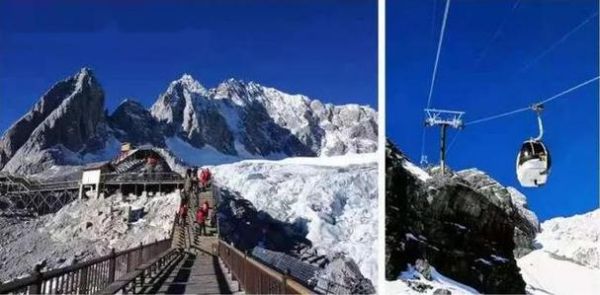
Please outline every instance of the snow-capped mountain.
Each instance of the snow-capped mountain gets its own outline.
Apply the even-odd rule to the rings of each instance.
[[[104,110],[105,95],[99,82],[90,69],[84,68],[75,75],[56,84],[42,96],[32,109],[6,131],[0,141],[0,168],[8,172],[22,174],[35,174],[56,166],[76,166],[95,161],[107,160],[116,155],[120,142],[130,142],[136,145],[148,144],[174,150],[190,151],[200,155],[206,153],[228,162],[251,158],[282,158],[292,156],[325,156],[371,152],[377,150],[377,113],[369,107],[350,104],[341,106],[321,103],[301,95],[292,95],[252,82],[246,82],[230,79],[211,89],[207,89],[187,74],[171,83],[149,110],[133,100],[126,100],[111,114]],[[198,161],[194,165],[218,164]]]
[[[537,235],[536,241],[538,248],[517,261],[524,279],[527,283],[527,292],[533,294],[597,294],[600,289],[600,209],[588,213],[565,218],[561,217],[550,219],[541,224],[541,233]]]
[[[166,136],[179,136],[194,146],[201,148],[208,144],[222,153],[232,155],[254,155],[309,156],[372,152],[376,150],[377,127],[376,112],[369,108],[356,105],[335,106],[330,104],[324,104],[301,95],[290,95],[269,87],[265,87],[253,82],[246,82],[229,79],[209,91],[189,75],[185,75],[180,79],[172,83],[151,108],[152,116],[165,125]]]

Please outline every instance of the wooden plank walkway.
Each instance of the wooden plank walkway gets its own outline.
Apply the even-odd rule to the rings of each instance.
[[[225,277],[221,270],[217,257],[209,254],[196,254],[188,253],[186,257],[180,263],[180,264],[169,273],[162,285],[156,292],[158,294],[232,294]]]
[[[151,288],[150,293],[163,294],[231,294],[230,283],[223,272],[216,251],[216,246],[218,242],[216,235],[216,229],[207,227],[208,236],[201,236],[196,232],[195,215],[195,210],[198,205],[196,202],[201,203],[208,200],[211,210],[215,210],[215,202],[211,190],[200,194],[199,198],[191,201],[185,228],[178,226],[178,230],[174,238],[174,247],[182,248],[185,252],[185,255],[179,263],[171,269]]]

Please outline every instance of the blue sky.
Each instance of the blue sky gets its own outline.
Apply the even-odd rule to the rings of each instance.
[[[9,0],[0,2],[0,132],[25,113],[52,84],[73,74],[83,66],[92,67],[105,90],[108,109],[113,110],[124,97],[134,97],[147,106],[151,105],[172,80],[178,79],[183,73],[190,73],[205,86],[214,87],[220,82],[231,77],[256,82],[291,93],[299,93],[330,103],[359,103],[377,107],[377,1],[322,1],[318,3],[303,1],[255,1],[250,4],[244,1],[143,1],[104,1],[56,1]]]
[[[527,106],[537,100],[544,99],[598,75],[598,4],[597,0],[561,1],[519,1],[497,1],[452,1],[431,106],[437,108],[465,110],[467,121]],[[543,114],[545,129],[544,140],[553,156],[553,167],[546,186],[535,189],[520,188],[515,173],[515,159],[522,141],[537,134],[536,118],[532,112],[526,112],[496,120],[466,127],[458,136],[448,154],[449,165],[455,169],[478,167],[505,185],[515,186],[527,196],[530,206],[542,220],[557,216],[566,216],[589,211],[598,207],[599,192],[598,125],[598,82],[582,88],[548,104]],[[426,104],[445,1],[439,0],[388,1],[386,10],[387,56],[387,68],[386,133],[413,161],[419,162],[424,111]],[[430,161],[439,161],[439,129],[428,129],[426,139],[426,152]],[[449,135],[449,141],[453,139],[453,130]],[[586,19],[590,21],[580,26]]]

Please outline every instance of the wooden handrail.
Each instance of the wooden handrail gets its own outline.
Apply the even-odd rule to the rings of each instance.
[[[136,267],[134,271],[128,273],[120,278],[116,280],[108,286],[97,293],[98,294],[113,294],[126,289],[128,285],[135,282],[136,278],[146,275],[147,271],[157,264],[161,265],[161,270],[172,262],[177,256],[182,254],[178,249],[171,248],[164,251],[158,256],[143,264],[137,267]]]
[[[223,241],[219,239],[218,250],[218,255],[223,260],[234,276],[244,288],[248,288],[252,285],[252,290],[245,290],[245,292],[262,294],[273,293],[273,290],[269,289],[273,285],[269,284],[259,284],[257,288],[255,284],[251,284],[251,280],[260,281],[264,278],[263,275],[267,276],[272,282],[278,284],[279,293],[288,294],[314,294],[315,292],[286,274],[282,273],[255,259]],[[232,259],[236,259],[237,261],[242,263],[242,273],[237,273]],[[252,272],[249,274],[245,271],[249,267],[255,270],[259,273]]]
[[[115,278],[115,266],[116,260],[122,257],[127,257],[131,253],[139,252],[141,259],[143,253],[152,253],[165,247],[171,249],[172,235],[168,238],[145,245],[141,244],[132,248],[116,252],[115,253],[114,248],[110,254],[95,258],[69,266],[64,267],[43,272],[39,271],[40,267],[36,266],[33,273],[29,276],[11,281],[0,285],[0,294],[19,292],[25,289],[26,293],[38,293],[57,292],[51,288],[56,288],[63,285],[66,280],[67,285],[75,283],[68,280],[73,276],[79,276],[83,271],[82,279],[69,288],[76,293],[84,293],[93,292],[93,290],[87,288],[88,282],[86,277],[89,269],[93,278],[90,278],[96,289],[103,288],[103,284],[110,284]],[[161,251],[157,257],[168,251]],[[131,268],[127,259],[127,269]],[[134,269],[140,266],[134,263]],[[101,276],[103,281],[99,282]],[[61,293],[70,293],[63,291]]]

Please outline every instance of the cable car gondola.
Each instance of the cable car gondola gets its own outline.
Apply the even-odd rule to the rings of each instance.
[[[551,165],[551,159],[550,154],[547,148],[541,140],[543,133],[543,127],[540,113],[543,109],[543,105],[532,105],[532,109],[536,112],[538,117],[539,133],[538,137],[527,140],[523,143],[519,152],[516,163],[516,171],[518,179],[522,187],[537,187],[546,184]]]

